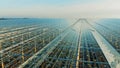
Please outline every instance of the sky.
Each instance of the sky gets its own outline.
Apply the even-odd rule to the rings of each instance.
[[[0,0],[0,17],[33,17],[38,18],[36,17],[43,18],[120,18],[120,0]]]

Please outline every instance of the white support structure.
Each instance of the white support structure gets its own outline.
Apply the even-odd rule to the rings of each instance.
[[[98,33],[95,29],[91,28],[91,31],[96,40],[98,44],[102,50],[111,68],[120,68],[120,54],[113,48],[111,44]]]
[[[34,67],[37,68],[39,68],[39,66],[45,59],[52,51],[59,43],[60,41],[64,39],[64,38],[69,32],[69,31],[65,33],[63,33],[61,34],[48,44],[42,49],[35,54],[22,64],[17,68],[24,68],[26,66],[24,65],[28,65],[27,64],[32,62],[33,65],[35,63],[31,60],[35,59],[39,58],[39,59]],[[42,54],[42,52],[45,52],[47,54]],[[41,59],[40,56],[37,55],[41,54]],[[45,51],[46,49],[47,51]],[[49,50],[50,51],[48,51],[48,50]]]
[[[81,24],[77,26],[80,28],[78,29],[79,33],[78,32],[79,35],[78,42],[78,46],[77,50],[78,49],[77,54],[77,58],[76,61],[77,59],[76,64],[76,68],[79,68],[79,63],[80,57],[79,59],[80,55],[80,50],[81,42],[82,30],[83,23],[79,23]]]

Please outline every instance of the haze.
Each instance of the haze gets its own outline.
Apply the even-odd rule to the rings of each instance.
[[[119,18],[120,16],[120,0],[0,0],[0,17],[33,17],[37,18],[35,17],[44,18],[76,18],[80,17],[95,18]]]

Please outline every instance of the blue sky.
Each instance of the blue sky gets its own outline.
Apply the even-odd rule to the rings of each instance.
[[[81,17],[79,16],[84,17],[90,17],[88,16],[95,17],[110,17],[108,16],[114,17],[118,17],[119,10],[120,8],[118,8],[120,1],[118,0],[113,0],[115,1],[111,0],[0,0],[0,16],[3,17]],[[115,10],[116,10],[116,12],[112,12]]]
[[[43,5],[56,6],[64,6],[62,5],[66,6],[64,5],[70,5],[78,3],[80,4],[91,3],[96,2],[100,2],[103,0],[0,0],[0,7],[4,8],[7,7],[14,7],[12,6],[18,7],[22,7],[34,5],[32,6],[36,5],[40,4],[38,5]]]

